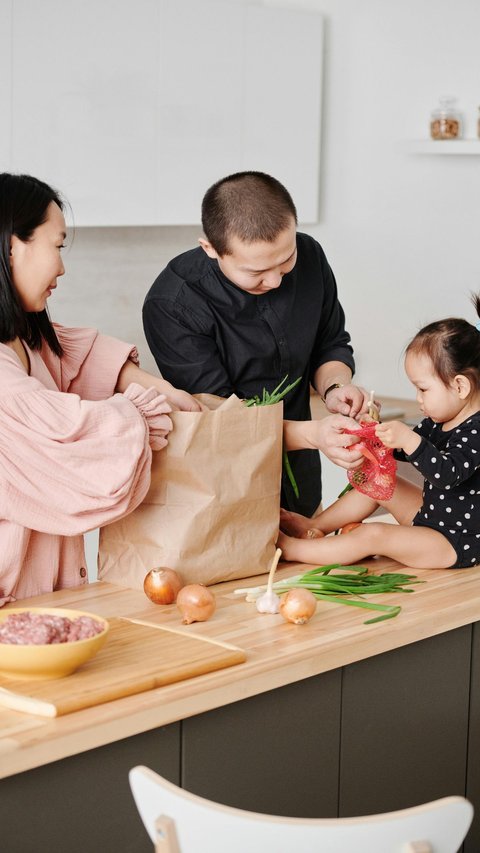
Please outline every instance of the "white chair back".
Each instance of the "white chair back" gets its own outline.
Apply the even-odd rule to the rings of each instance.
[[[132,769],[129,775],[132,792],[143,823],[158,853],[271,853],[457,853],[473,819],[473,807],[464,797],[452,796],[419,806],[395,812],[363,817],[337,819],[293,818],[266,815],[225,806],[194,795],[169,782],[146,767],[139,766]]]

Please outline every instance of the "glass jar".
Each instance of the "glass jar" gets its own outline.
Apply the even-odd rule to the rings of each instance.
[[[461,116],[455,108],[455,98],[448,96],[442,96],[439,100],[439,107],[431,113],[430,128],[430,133],[433,140],[440,140],[457,139],[461,137],[462,129]]]

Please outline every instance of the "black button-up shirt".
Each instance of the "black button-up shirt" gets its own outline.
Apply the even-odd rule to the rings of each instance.
[[[284,418],[294,420],[310,420],[310,384],[318,367],[329,361],[341,361],[354,370],[353,354],[342,308],[338,299],[335,278],[320,245],[308,235],[297,233],[297,259],[294,269],[285,275],[279,287],[260,295],[253,295],[239,288],[223,275],[216,260],[210,259],[202,248],[193,249],[173,259],[158,277],[147,294],[143,310],[144,329],[147,341],[163,377],[176,386],[193,393],[211,393],[226,397],[233,393],[242,398],[261,396],[264,388],[270,393],[287,374],[289,383],[302,376],[301,381],[284,400]],[[288,454],[300,493],[298,501],[284,475],[282,505],[310,516],[321,501],[320,457],[317,451],[304,450]]]

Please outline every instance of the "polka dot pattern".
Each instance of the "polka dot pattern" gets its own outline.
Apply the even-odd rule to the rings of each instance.
[[[427,417],[413,430],[423,438],[419,447],[410,457],[397,451],[396,456],[411,462],[424,476],[423,504],[413,523],[440,530],[451,542],[458,556],[458,566],[480,565],[480,411],[451,430],[443,430],[441,426]]]

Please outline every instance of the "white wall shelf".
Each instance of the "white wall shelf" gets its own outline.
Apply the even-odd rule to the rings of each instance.
[[[415,140],[407,142],[407,148],[408,152],[413,154],[458,155],[480,155],[480,139],[462,139],[460,140]]]

